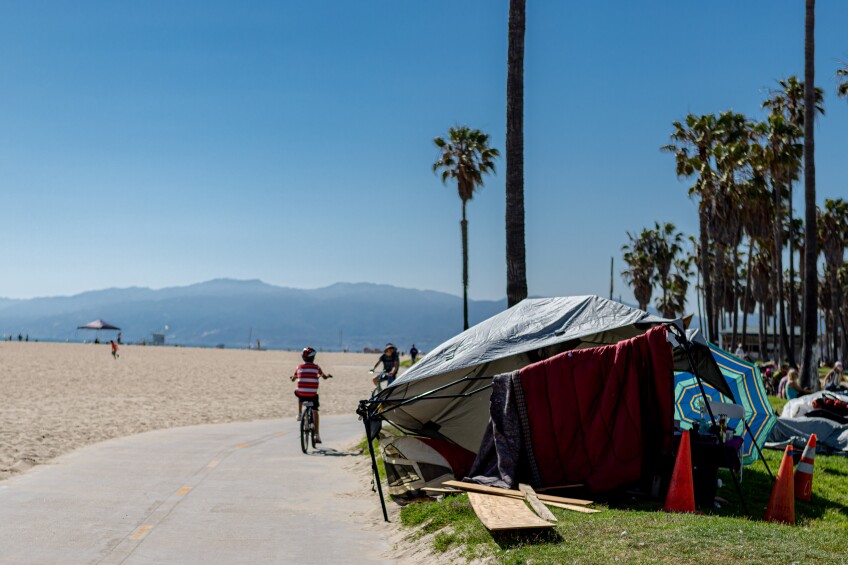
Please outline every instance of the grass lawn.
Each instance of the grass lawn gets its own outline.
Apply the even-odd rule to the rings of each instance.
[[[746,517],[728,475],[723,476],[724,485],[718,492],[731,503],[702,515],[668,514],[658,510],[659,503],[636,503],[625,506],[598,506],[605,510],[600,514],[586,515],[555,508],[550,508],[560,520],[551,534],[496,535],[486,530],[476,517],[465,495],[452,495],[440,501],[413,504],[402,509],[401,518],[404,526],[417,526],[416,534],[435,533],[434,548],[437,552],[461,545],[464,557],[493,556],[501,563],[607,562],[670,563],[692,562],[731,563],[739,561],[769,563],[811,562],[832,563],[845,561],[846,535],[848,531],[848,457],[818,455],[816,461],[812,502],[796,501],[796,527],[761,522],[773,484],[761,461],[745,469],[742,489],[755,520]],[[773,472],[777,473],[782,453],[766,450],[765,455]]]
[[[437,553],[458,547],[464,558],[493,557],[500,563],[626,562],[647,563],[781,563],[804,562],[827,563],[845,562],[848,537],[848,457],[817,455],[811,502],[796,501],[796,526],[777,525],[761,521],[774,483],[761,460],[744,469],[742,490],[752,517],[747,517],[728,473],[719,472],[724,484],[717,494],[729,501],[722,508],[710,509],[702,515],[668,514],[660,511],[660,501],[597,505],[603,513],[587,515],[556,508],[550,508],[559,520],[552,532],[500,534],[490,532],[479,522],[465,495],[452,495],[436,501],[411,504],[401,510],[401,523],[414,529],[414,537],[433,533],[433,548]],[[777,473],[783,452],[765,450],[764,455],[773,473]],[[787,400],[769,397],[778,414]]]

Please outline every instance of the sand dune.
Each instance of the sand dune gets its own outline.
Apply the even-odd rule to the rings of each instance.
[[[0,480],[82,446],[112,438],[168,427],[295,416],[296,402],[289,377],[300,360],[299,353],[292,352],[127,346],[121,347],[119,360],[113,360],[108,345],[3,342],[0,349]],[[355,412],[358,399],[367,397],[372,387],[368,370],[377,359],[377,355],[333,353],[318,353],[317,363],[335,378],[321,382],[321,412],[331,414]]]

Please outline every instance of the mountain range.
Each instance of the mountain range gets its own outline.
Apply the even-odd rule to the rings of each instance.
[[[389,340],[405,351],[414,343],[423,352],[462,331],[462,299],[446,293],[367,283],[339,283],[320,289],[299,289],[275,286],[256,280],[218,279],[192,285],[154,290],[137,287],[91,291],[71,296],[37,298],[20,300],[0,298],[0,335],[28,335],[30,339],[57,341],[80,341],[94,338],[92,332],[76,328],[98,318],[120,327],[124,342],[150,341],[153,332],[166,334],[166,343],[195,346],[255,347],[257,338],[263,348],[298,349],[308,345],[325,350],[380,348]],[[504,299],[496,301],[469,301],[469,320],[472,325],[507,308]],[[101,339],[113,338],[115,333],[103,333]]]

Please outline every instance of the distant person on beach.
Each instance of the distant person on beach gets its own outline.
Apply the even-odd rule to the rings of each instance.
[[[122,333],[120,332],[118,332],[117,336],[117,340],[116,340],[119,345],[122,344]]]
[[[118,350],[118,346],[116,342],[112,340],[110,340],[111,348],[111,352],[114,359],[116,359],[119,357]]]
[[[22,342],[22,338],[23,338],[22,334],[19,333],[18,336],[18,341],[21,342]]]
[[[383,353],[375,364],[371,371],[372,373],[381,362],[383,365],[383,373],[388,385],[391,385],[396,378],[399,367],[399,355],[396,347],[391,343],[387,343]],[[377,385],[381,375],[377,375],[372,380],[373,384]]]
[[[741,359],[745,359],[745,352],[743,347],[741,343],[739,343],[735,352],[735,356]]]
[[[313,404],[314,420],[314,442],[317,444],[322,443],[319,432],[319,399],[318,390],[320,377],[326,379],[331,377],[331,375],[325,375],[322,370],[314,361],[317,353],[315,349],[311,347],[305,347],[302,352],[302,359],[304,362],[297,367],[294,374],[290,380],[298,382],[294,393],[298,400],[298,410],[297,421],[300,421],[302,417],[302,405],[303,401],[311,401]]]
[[[411,359],[411,363],[414,364],[418,355],[419,352],[416,347],[414,343],[409,352]]]

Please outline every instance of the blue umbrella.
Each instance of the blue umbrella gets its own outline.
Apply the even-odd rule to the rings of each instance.
[[[731,419],[727,425],[744,438],[742,451],[744,464],[749,465],[758,459],[758,448],[762,448],[776,422],[776,417],[768,401],[759,370],[756,366],[740,359],[712,344],[709,344],[713,356],[738,404],[744,408],[745,421]],[[675,417],[680,420],[683,428],[690,428],[700,417],[700,409],[703,404],[703,398],[696,378],[691,373],[683,372],[675,375]],[[706,396],[713,402],[735,402],[706,383],[702,381]]]

